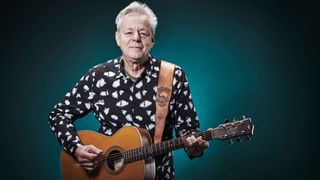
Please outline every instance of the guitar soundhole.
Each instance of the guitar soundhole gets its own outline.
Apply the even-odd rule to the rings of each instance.
[[[115,150],[111,150],[107,157],[107,164],[106,162],[107,169],[110,169],[108,170],[114,172],[112,173],[117,173],[117,171],[121,170],[124,165],[123,157],[122,152],[117,149],[113,149]]]

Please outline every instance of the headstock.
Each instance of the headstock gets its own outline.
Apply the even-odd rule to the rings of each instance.
[[[250,139],[253,134],[254,129],[254,125],[252,123],[251,118],[246,118],[244,115],[243,118],[241,120],[237,120],[235,119],[231,122],[230,122],[227,120],[225,121],[226,123],[220,125],[212,130],[212,135],[214,138],[215,139],[220,139],[224,140],[228,139],[231,144],[232,144],[232,142],[231,138],[232,138],[236,137],[238,142],[241,142],[241,137],[246,135],[247,139]]]

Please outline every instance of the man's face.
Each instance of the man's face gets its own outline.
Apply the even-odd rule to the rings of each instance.
[[[146,15],[135,13],[129,13],[123,17],[122,22],[119,29],[116,33],[115,37],[116,37],[117,44],[120,48],[125,59],[135,62],[143,61],[148,58],[148,55],[154,44],[154,37],[152,31],[151,26]]]

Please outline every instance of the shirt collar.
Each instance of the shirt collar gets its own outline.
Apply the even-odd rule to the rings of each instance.
[[[117,72],[116,79],[126,77],[124,78],[128,77],[125,75],[124,66],[124,61],[122,57],[122,56],[114,60],[115,67],[117,68]],[[141,75],[141,77],[146,76],[144,75],[151,76],[152,72],[154,69],[156,60],[149,54],[149,57],[145,64],[145,68]]]

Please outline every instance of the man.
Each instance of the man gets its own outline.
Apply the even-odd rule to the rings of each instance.
[[[115,34],[116,41],[122,52],[122,56],[118,58],[96,66],[91,69],[80,80],[71,91],[67,93],[62,101],[55,106],[49,117],[49,122],[51,129],[55,134],[63,149],[72,155],[79,163],[83,168],[90,171],[94,169],[95,165],[94,161],[103,151],[92,145],[83,145],[77,135],[73,122],[77,119],[84,116],[92,110],[100,125],[99,132],[108,136],[112,135],[123,126],[128,125],[145,128],[153,138],[155,130],[155,117],[157,86],[161,61],[157,60],[149,54],[154,45],[154,36],[157,23],[157,19],[152,10],[147,6],[138,2],[133,2],[119,13],[116,19],[117,30]],[[191,97],[187,79],[181,67],[175,66],[173,80],[172,97],[169,104],[169,109],[162,138],[163,141],[173,138],[173,127],[178,137],[182,135],[188,135],[199,131],[199,123]],[[173,179],[174,177],[172,152],[164,155],[155,157],[156,163],[156,179]],[[183,139],[186,146],[185,150],[190,158],[201,156],[204,150],[208,147],[208,143],[200,137],[196,138],[193,136]]]

